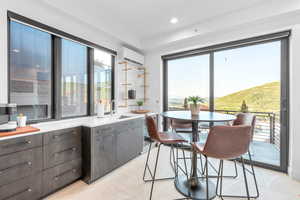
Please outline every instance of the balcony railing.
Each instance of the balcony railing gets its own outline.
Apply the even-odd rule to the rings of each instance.
[[[253,140],[255,141],[268,143],[273,144],[274,144],[277,149],[279,150],[280,146],[280,118],[278,113],[272,112],[248,112],[256,115],[256,123],[255,127]],[[235,115],[241,111],[223,110],[215,110],[215,112],[218,112],[227,114],[231,114]],[[185,110],[182,108],[183,109],[176,107],[169,107],[169,110]]]

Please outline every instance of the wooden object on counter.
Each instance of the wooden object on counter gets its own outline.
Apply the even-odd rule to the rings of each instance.
[[[150,110],[132,110],[131,112],[135,114],[145,114],[150,112]]]
[[[40,129],[32,127],[33,126],[27,126],[25,127],[18,128],[14,131],[4,132],[0,132],[0,137],[10,136],[22,134],[34,132],[40,131]]]

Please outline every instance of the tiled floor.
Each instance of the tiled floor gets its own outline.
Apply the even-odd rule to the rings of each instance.
[[[149,199],[149,194],[150,184],[142,182],[142,174],[146,155],[144,154],[135,159],[92,184],[88,185],[81,181],[75,183],[46,198],[48,200],[145,200]],[[257,177],[260,190],[260,195],[259,199],[266,200],[300,200],[300,182],[295,181],[286,175],[281,173],[259,168],[256,168]],[[183,197],[176,191],[172,180],[168,181],[162,181],[155,184],[153,200],[169,200]],[[240,167],[239,168],[239,176],[236,180],[228,179],[224,180],[224,191],[228,193],[243,194],[245,191],[241,174]],[[168,162],[168,158],[169,152],[167,147],[163,147],[158,172],[158,176],[167,176],[172,174]],[[225,173],[228,174],[233,173],[233,167],[232,162],[225,162]],[[154,156],[156,149],[152,149],[152,156]],[[217,160],[212,160],[212,163],[217,164]],[[253,185],[251,181],[251,190],[253,193]],[[155,157],[151,157],[152,162]],[[224,198],[229,200],[230,198]]]

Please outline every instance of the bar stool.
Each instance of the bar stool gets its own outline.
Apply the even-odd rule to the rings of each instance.
[[[178,145],[187,142],[184,138],[179,135],[175,133],[163,132],[159,132],[155,123],[154,119],[150,116],[146,116],[146,122],[149,135],[152,141],[158,143],[158,147],[155,164],[154,171],[153,173],[152,173],[148,164],[151,148],[151,143],[150,143],[145,166],[143,175],[143,179],[145,182],[150,181],[152,182],[151,187],[150,196],[150,200],[152,199],[152,195],[154,186],[154,182],[159,180],[174,179],[174,177],[156,179],[156,174],[159,156],[161,145],[170,146],[173,154],[173,156],[175,159],[174,151],[174,147],[175,149],[177,144]],[[175,175],[178,174],[178,159],[176,163],[174,159],[174,166],[177,166],[173,169],[175,170]],[[149,172],[151,177],[151,179],[149,180],[145,180],[145,176],[147,168]],[[186,174],[187,172],[187,166],[184,158],[185,170]],[[185,154],[183,150],[183,155],[185,158]]]
[[[209,133],[207,140],[205,144],[193,143],[192,145],[194,149],[205,157],[206,161],[205,167],[207,184],[208,184],[208,166],[207,161],[208,157],[220,159],[220,162],[218,176],[216,189],[217,195],[223,199],[223,197],[234,197],[245,198],[249,199],[252,198],[249,193],[248,181],[247,180],[246,170],[244,162],[243,155],[248,152],[249,147],[251,139],[251,134],[252,126],[247,126],[242,125],[238,126],[216,126],[212,127]],[[224,160],[238,159],[237,158],[241,159],[247,196],[227,195],[222,195],[223,177],[223,164]],[[253,173],[254,169],[252,164],[252,160],[250,158],[250,162]],[[220,193],[217,192],[220,185]],[[254,172],[253,175],[255,177]],[[208,198],[208,190],[207,193]]]
[[[254,114],[248,113],[239,113],[236,115],[236,119],[233,121],[232,126],[245,125],[251,126],[252,127],[251,132],[251,142],[253,141],[254,131],[256,120],[256,116]],[[235,175],[231,176],[223,176],[224,179],[224,177],[231,178],[237,178],[238,175],[237,166],[236,160],[233,160],[234,163]],[[251,153],[251,146],[249,146],[249,152],[247,153]],[[258,195],[258,188],[256,183],[257,193]],[[253,155],[252,153],[251,155]]]

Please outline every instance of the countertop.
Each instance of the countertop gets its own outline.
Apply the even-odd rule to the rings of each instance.
[[[35,132],[16,135],[4,137],[0,137],[0,141],[14,138],[27,136],[31,135],[40,134],[48,132],[53,131],[70,128],[82,126],[91,128],[109,124],[112,124],[124,121],[141,118],[144,118],[145,116],[144,114],[123,113],[119,114],[115,114],[112,116],[109,115],[102,118],[97,118],[96,116],[80,117],[81,118],[67,119],[54,121],[44,122],[30,125],[32,126],[40,129],[40,131]],[[121,119],[117,119],[121,116],[128,116],[128,118]],[[146,115],[155,115],[155,113],[149,113]]]

